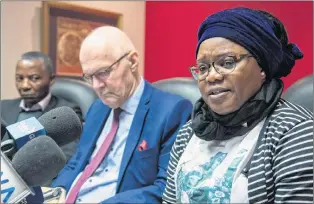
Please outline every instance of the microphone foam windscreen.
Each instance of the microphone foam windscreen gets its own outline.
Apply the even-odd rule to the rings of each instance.
[[[64,145],[75,140],[80,137],[82,130],[82,125],[80,120],[76,113],[75,114],[74,110],[68,107],[63,106],[63,107],[56,108],[44,114],[40,117],[39,116],[38,121],[42,124],[45,129],[48,136],[54,139],[59,146]]]
[[[13,158],[12,163],[13,167],[27,184],[32,187],[36,186],[40,186],[51,180],[57,176],[57,175],[66,164],[66,158],[62,151],[58,146],[55,141],[51,138],[46,136],[40,136],[33,139],[28,142],[17,152]]]

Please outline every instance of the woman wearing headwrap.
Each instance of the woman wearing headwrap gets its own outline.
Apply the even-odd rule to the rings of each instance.
[[[291,103],[280,98],[283,88],[283,83],[280,78],[289,74],[297,59],[301,59],[303,55],[300,49],[294,44],[288,42],[287,34],[282,24],[278,19],[267,12],[245,8],[233,8],[216,13],[207,17],[202,23],[198,32],[198,42],[196,52],[196,65],[189,68],[193,76],[197,81],[202,97],[196,102],[191,121],[184,125],[178,134],[172,150],[168,170],[167,184],[163,197],[163,203],[306,203],[313,202],[313,113],[297,105]]]

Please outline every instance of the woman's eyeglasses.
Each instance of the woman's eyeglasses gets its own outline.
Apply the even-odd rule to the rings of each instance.
[[[209,64],[201,63],[197,65],[190,67],[190,71],[195,79],[198,80],[204,80],[208,75],[211,70],[211,68],[214,68],[216,72],[222,75],[224,75],[229,74],[235,70],[236,64],[246,57],[254,57],[250,54],[241,54],[237,56],[225,56]]]

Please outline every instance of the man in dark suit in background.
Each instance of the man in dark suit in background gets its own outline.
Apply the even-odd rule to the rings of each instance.
[[[51,59],[47,55],[40,52],[32,51],[23,54],[17,63],[16,69],[15,80],[16,87],[20,95],[20,98],[9,100],[1,100],[1,118],[9,125],[31,117],[39,117],[43,114],[55,108],[63,106],[67,106],[73,109],[82,121],[82,113],[79,106],[59,97],[52,95],[50,91],[50,86],[54,83],[55,73],[55,68],[53,67]],[[78,141],[78,140],[67,144],[61,147],[68,160],[75,153]],[[8,136],[5,136],[2,141],[7,140]]]

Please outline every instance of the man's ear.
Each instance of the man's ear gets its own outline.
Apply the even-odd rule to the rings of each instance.
[[[138,67],[139,63],[139,57],[137,51],[133,51],[127,56],[129,57],[127,57],[129,61],[131,66],[130,68],[133,73]]]
[[[54,84],[55,80],[55,75],[51,75],[50,78],[50,86],[52,86]]]
[[[262,81],[263,83],[266,79],[266,74],[262,69],[260,75],[261,75]]]

